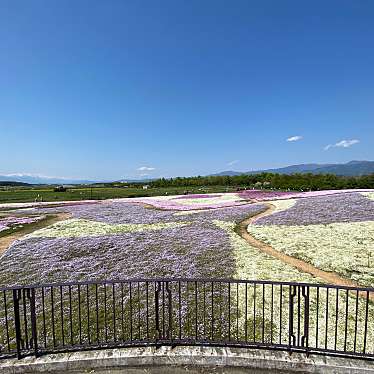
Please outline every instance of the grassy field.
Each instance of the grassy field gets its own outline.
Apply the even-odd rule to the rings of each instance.
[[[127,188],[113,187],[86,187],[70,188],[65,192],[54,192],[53,187],[33,188],[12,188],[0,190],[0,203],[33,202],[37,199],[40,201],[71,201],[95,199],[98,200],[105,199],[134,197],[157,196],[166,194],[171,195],[183,194],[187,190],[191,193],[202,193],[231,192],[237,189],[235,187],[219,186],[205,187],[207,188],[195,187],[178,187],[156,188],[150,188],[144,191],[142,187],[138,188],[131,187]]]

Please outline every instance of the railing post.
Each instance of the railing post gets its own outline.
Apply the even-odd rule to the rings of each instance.
[[[35,290],[33,287],[31,290],[30,304],[31,318],[32,338],[34,350],[34,353],[35,357],[38,357],[38,351],[37,332],[36,314],[35,301]]]
[[[156,340],[161,339],[161,333],[159,323],[159,294],[161,287],[161,281],[160,283],[159,281],[155,283],[155,326],[156,330],[158,333],[158,337],[156,337]]]
[[[166,289],[168,296],[168,316],[169,324],[167,334],[169,340],[172,340],[172,330],[173,332],[172,325],[173,322],[172,317],[172,294],[169,283],[167,280],[166,285]]]
[[[20,359],[22,358],[21,353],[21,343],[22,339],[21,337],[20,316],[19,300],[20,298],[20,290],[16,289],[13,289],[13,295],[14,315],[15,330],[16,336],[16,340],[17,358]]]
[[[309,295],[310,291],[309,286],[302,286],[302,295],[304,298],[304,328],[303,335],[301,341],[301,345],[306,348],[305,349],[308,354],[309,340]]]
[[[290,285],[289,288],[289,349],[291,352],[291,347],[295,346],[296,340],[296,338],[294,334],[294,298],[296,295],[296,286],[294,285]]]

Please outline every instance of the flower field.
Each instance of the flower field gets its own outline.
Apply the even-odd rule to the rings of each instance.
[[[367,197],[372,200],[374,200],[374,192],[362,192],[362,195]]]
[[[338,194],[299,199],[291,199],[296,203],[291,207],[280,211],[267,217],[261,218],[255,223],[258,225],[302,225],[325,224],[340,222],[355,222],[374,221],[374,206],[373,201],[358,193],[344,193]]]
[[[303,282],[317,284],[325,281],[261,250],[239,234],[238,224],[250,217],[254,217],[247,230],[256,239],[271,245],[275,250],[304,261],[319,269],[332,272],[363,286],[374,286],[374,193],[370,191],[324,191],[299,193],[250,190],[224,194],[173,196],[110,200],[69,204],[33,204],[17,206],[15,210],[0,218],[0,228],[30,223],[47,216],[63,213],[68,214],[70,218],[32,232],[16,240],[1,257],[0,270],[0,285],[5,286],[72,281],[160,277],[209,278],[224,278]],[[339,310],[348,303],[354,314],[355,295],[339,293],[336,297],[338,308],[330,306],[331,321],[323,321],[324,309],[318,306],[312,294],[310,300],[311,326],[317,330],[315,316],[319,321],[319,328],[325,328],[324,323],[332,324],[344,319],[346,310]],[[271,320],[270,300],[263,294],[266,319],[265,336],[270,330],[280,332],[284,327]],[[365,302],[358,302],[357,320],[348,320],[347,331],[354,331],[356,323],[360,326],[364,323],[365,311]],[[313,336],[321,344],[344,346],[345,342],[330,334]],[[239,288],[232,297],[240,308],[244,308],[244,291]],[[274,289],[275,309],[280,296],[279,290]],[[321,293],[318,301],[323,304],[329,296]],[[247,322],[241,316],[237,324],[243,327]],[[374,336],[369,335],[370,344],[374,344]],[[374,315],[371,304],[368,313]],[[287,315],[287,304],[282,307]],[[251,306],[254,302],[250,293]],[[249,333],[257,334],[256,330]]]
[[[45,217],[44,215],[34,216],[29,217],[21,216],[14,216],[10,215],[12,216],[1,217],[0,215],[0,232],[18,228],[23,226],[26,225],[38,222],[44,219]]]
[[[248,190],[242,191],[238,194],[243,198],[249,200],[261,201],[274,200],[296,198],[306,198],[315,197],[328,196],[338,194],[340,195],[344,193],[356,193],[360,192],[364,194],[372,194],[372,191],[368,190],[350,190],[333,190],[311,191],[304,192],[282,191],[277,191],[255,190]]]
[[[165,276],[176,277],[209,277],[316,282],[324,282],[260,250],[249,243],[236,232],[236,225],[245,219],[263,213],[272,205],[272,213],[264,215],[248,227],[248,232],[255,238],[270,245],[276,250],[305,261],[322,270],[335,272],[364,286],[374,286],[374,260],[372,244],[374,240],[374,209],[373,192],[368,190],[322,191],[298,193],[289,192],[248,190],[235,193],[208,194],[108,200],[99,202],[65,203],[57,205],[39,204],[17,205],[14,216],[0,217],[0,228],[29,223],[51,214],[68,213],[71,218],[33,232],[14,242],[2,256],[0,267],[0,285],[7,285],[100,279]]]
[[[312,264],[316,267],[326,271],[333,271],[362,285],[369,286],[374,286],[374,264],[373,260],[374,250],[373,246],[374,240],[374,202],[367,198],[365,194],[353,193],[346,193],[298,200],[293,206],[276,212],[269,216],[258,219],[255,224],[248,227],[248,231],[256,238],[271,245],[275,249]]]
[[[195,209],[211,209],[220,208],[243,205],[247,203],[246,199],[235,193],[224,193],[226,194],[200,195],[171,196],[153,197],[138,198],[131,200],[139,203],[148,204],[160,209],[175,210],[179,210],[181,211]]]
[[[231,250],[230,239],[226,232],[214,224],[214,220],[233,222],[238,222],[249,216],[257,214],[265,209],[260,205],[248,205],[232,208],[204,210],[199,213],[186,216],[174,216],[175,212],[147,208],[139,204],[119,201],[85,205],[42,209],[44,214],[63,210],[72,214],[73,218],[37,231],[14,243],[2,257],[0,276],[0,283],[6,285],[99,279],[111,279],[164,276],[185,277],[233,277],[236,271],[234,254]]]

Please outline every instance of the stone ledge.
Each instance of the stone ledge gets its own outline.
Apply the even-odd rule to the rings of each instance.
[[[28,357],[18,360],[14,359],[0,360],[0,372],[6,374],[31,373],[65,373],[69,372],[82,373],[116,373],[120,372],[133,373],[182,373],[186,372],[193,373],[233,373],[237,374],[250,372],[257,373],[332,373],[374,374],[374,362],[357,359],[330,357],[315,355],[306,356],[305,354],[297,353],[290,354],[286,352],[253,349],[208,347],[179,347],[173,348],[164,346],[157,349],[153,347],[146,347],[113,349],[46,355],[38,358]]]

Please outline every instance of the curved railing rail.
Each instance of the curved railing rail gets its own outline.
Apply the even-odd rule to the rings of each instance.
[[[47,353],[115,347],[147,345],[211,345],[241,347],[251,347],[369,358],[374,359],[374,288],[365,288],[285,282],[209,279],[132,279],[134,280],[67,283],[16,287],[0,289],[0,357],[21,357],[33,354],[37,356]]]

